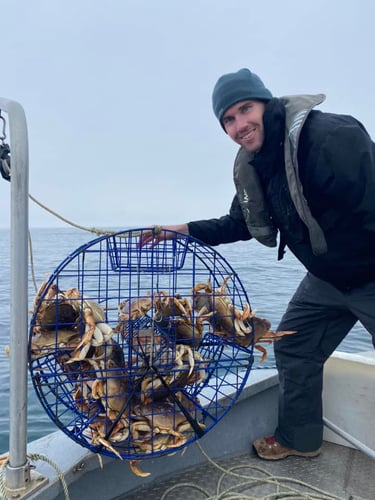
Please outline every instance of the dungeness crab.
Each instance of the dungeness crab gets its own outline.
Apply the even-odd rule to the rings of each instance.
[[[39,289],[34,300],[34,312],[37,308],[36,321],[33,330],[33,337],[31,341],[31,349],[34,355],[42,355],[47,351],[60,346],[74,346],[72,357],[68,362],[81,361],[85,358],[91,347],[101,346],[113,336],[113,330],[105,321],[104,310],[96,302],[82,298],[77,288],[71,288],[63,292],[54,283],[50,286],[41,303],[39,303],[48,283],[43,283]],[[84,332],[81,336],[80,323],[84,323]]]
[[[248,303],[245,304],[245,308],[241,311],[235,307],[231,299],[227,293],[227,283],[231,277],[229,274],[224,280],[221,286],[214,290],[210,282],[204,283],[199,283],[192,289],[193,302],[195,310],[202,310],[203,307],[212,314],[209,320],[215,334],[222,336],[240,345],[247,347],[254,341],[254,347],[263,353],[259,363],[264,361],[267,353],[264,347],[257,345],[260,343],[271,343],[278,340],[287,335],[295,334],[295,331],[282,331],[274,332],[270,330],[271,324],[268,320],[255,316],[255,312],[252,312]],[[251,324],[251,319],[254,326],[254,332]]]

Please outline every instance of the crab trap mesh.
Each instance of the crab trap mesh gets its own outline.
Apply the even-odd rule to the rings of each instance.
[[[238,276],[229,264],[217,251],[186,235],[161,233],[158,244],[140,245],[140,238],[151,229],[137,229],[100,237],[79,248],[65,259],[41,287],[35,298],[29,337],[29,367],[36,392],[47,413],[55,424],[75,441],[94,452],[131,460],[170,453],[191,443],[209,431],[232,407],[245,384],[253,363],[253,327],[248,299]]]

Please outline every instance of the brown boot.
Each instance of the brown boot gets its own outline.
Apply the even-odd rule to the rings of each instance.
[[[294,456],[310,458],[318,456],[320,453],[320,447],[318,450],[307,452],[302,452],[292,449],[285,447],[276,441],[275,436],[270,436],[266,437],[260,438],[253,442],[253,446],[255,449],[259,457],[266,460],[280,460],[286,458],[290,456]]]

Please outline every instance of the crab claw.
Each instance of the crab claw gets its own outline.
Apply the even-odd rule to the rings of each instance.
[[[120,460],[123,460],[122,457],[116,449],[105,439],[99,436],[95,438],[94,443],[94,444],[98,444],[103,446],[108,450],[115,454]]]
[[[134,474],[140,477],[146,477],[150,476],[151,473],[142,471],[137,465],[140,461],[141,460],[130,460],[129,462],[130,468]]]
[[[93,399],[99,399],[105,395],[104,384],[102,380],[96,379],[93,383],[91,388],[92,394]]]
[[[279,340],[286,335],[291,335],[297,333],[296,331],[282,331],[274,332],[269,330],[264,332],[262,334],[258,333],[258,335],[255,335],[255,343],[254,347],[262,353],[260,360],[260,364],[263,363],[267,355],[266,349],[261,346],[256,345],[261,342],[271,344],[274,342]]]
[[[85,360],[88,353],[91,347],[91,345],[89,344],[85,344],[81,350],[78,350],[78,346],[74,351],[72,356],[69,360],[64,363],[69,364],[70,364],[74,362],[81,361]]]
[[[256,340],[257,342],[268,341],[277,341],[281,339],[283,337],[287,335],[291,335],[297,333],[297,331],[279,331],[275,332],[271,331],[268,331],[263,333],[259,338],[258,336]]]
[[[251,333],[252,330],[250,324],[245,324],[245,322],[241,319],[239,319],[235,318],[234,323],[235,327],[235,331],[237,335],[241,336],[245,336],[247,334]]]
[[[176,364],[181,367],[183,366],[184,356],[186,355],[188,359],[187,358],[189,368],[188,377],[190,376],[194,369],[195,365],[195,360],[194,356],[193,351],[189,346],[183,344],[179,344],[178,349],[175,351],[177,352],[175,360]]]
[[[261,357],[259,361],[260,364],[262,364],[266,358],[267,356],[267,352],[265,348],[261,346],[255,345],[255,349],[256,349],[262,353]]]

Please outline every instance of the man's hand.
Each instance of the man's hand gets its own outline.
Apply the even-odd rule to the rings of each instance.
[[[188,224],[179,224],[181,225],[157,226],[152,227],[149,231],[143,231],[139,241],[139,247],[142,247],[146,245],[150,245],[152,247],[156,246],[160,241],[172,240],[176,237],[175,232],[178,232],[187,235],[189,234],[188,228]]]

